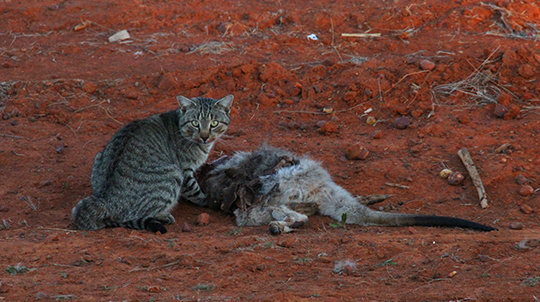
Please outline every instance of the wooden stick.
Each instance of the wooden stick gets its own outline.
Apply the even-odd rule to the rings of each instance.
[[[381,33],[342,33],[341,36],[344,37],[379,37],[381,36]]]
[[[362,204],[367,206],[381,202],[391,197],[393,195],[386,195],[376,194],[378,195],[359,196],[354,197]]]
[[[468,172],[478,192],[481,208],[485,208],[488,207],[488,201],[486,191],[481,179],[477,170],[470,154],[467,148],[462,148],[458,153],[458,155],[467,169]]]
[[[410,186],[402,185],[401,184],[389,183],[388,182],[384,184],[392,187],[395,187],[405,189],[410,189]]]

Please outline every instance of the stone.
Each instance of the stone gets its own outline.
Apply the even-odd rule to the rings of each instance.
[[[450,174],[447,179],[448,184],[452,185],[453,186],[457,186],[462,184],[465,178],[464,175],[457,171],[455,171]]]
[[[510,111],[507,106],[501,105],[499,105],[495,107],[494,112],[493,112],[496,117],[500,118],[504,118],[504,116]]]
[[[425,59],[426,60],[422,60],[419,65],[422,70],[425,70],[430,71],[434,69],[436,65],[435,64],[435,63],[429,60]]]
[[[365,160],[369,154],[369,152],[365,147],[358,145],[354,145],[347,149],[347,158],[351,160]]]
[[[189,224],[187,222],[185,223],[184,223],[182,228],[182,232],[191,232],[192,230]]]
[[[525,204],[522,204],[520,207],[521,212],[523,212],[525,214],[531,214],[533,211],[533,209],[529,206]]]
[[[520,188],[519,193],[522,196],[529,196],[533,194],[534,193],[534,189],[529,185],[524,185]]]
[[[405,129],[409,127],[411,123],[409,118],[405,116],[403,116],[395,119],[394,123],[394,127],[401,130]]]
[[[521,222],[512,222],[511,224],[510,222],[509,228],[513,230],[519,230],[523,229],[524,226],[523,225]]]

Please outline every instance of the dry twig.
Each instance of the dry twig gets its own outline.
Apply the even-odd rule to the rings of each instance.
[[[467,148],[462,148],[458,153],[458,155],[467,169],[468,172],[479,194],[480,204],[482,208],[486,208],[488,205],[488,201],[486,191],[481,179],[477,170],[470,154]]]

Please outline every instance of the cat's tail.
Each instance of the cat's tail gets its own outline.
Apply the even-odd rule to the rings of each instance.
[[[77,205],[72,209],[72,218],[75,225],[78,229],[85,230],[93,230],[102,229],[108,226],[104,223],[105,218],[109,216],[107,207],[104,201],[96,196],[92,195],[79,201]]]
[[[125,221],[116,221],[110,213],[106,201],[93,195],[80,201],[72,210],[72,218],[75,225],[78,229],[85,230],[96,230],[104,228],[123,227],[140,230],[147,230],[155,233],[159,232],[164,235],[167,231],[162,222],[152,217],[146,217]]]

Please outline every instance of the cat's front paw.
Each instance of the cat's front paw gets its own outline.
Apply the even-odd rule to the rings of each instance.
[[[197,205],[202,207],[206,207],[208,206],[207,195],[201,192],[196,196],[188,198],[189,201]]]

